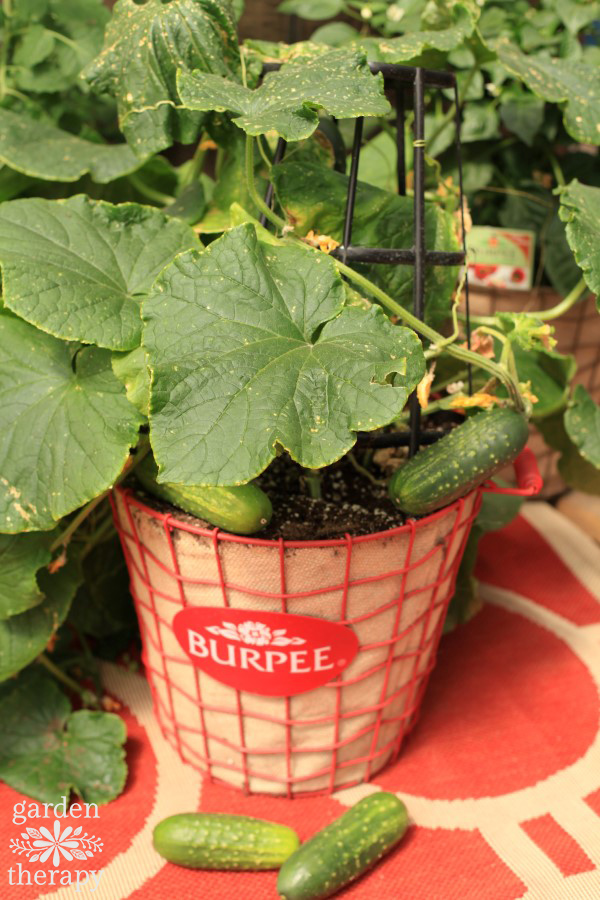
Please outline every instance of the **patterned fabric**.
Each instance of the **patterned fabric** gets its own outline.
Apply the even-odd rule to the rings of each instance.
[[[484,538],[478,575],[484,582],[485,609],[467,625],[443,639],[419,722],[396,764],[378,774],[372,782],[325,797],[289,799],[247,795],[206,781],[182,762],[161,735],[152,714],[149,689],[142,677],[109,665],[105,669],[106,684],[114,697],[125,704],[130,775],[126,792],[91,820],[64,818],[60,826],[80,826],[103,840],[104,851],[87,861],[31,862],[8,847],[28,826],[53,828],[53,816],[13,824],[13,806],[24,798],[5,786],[0,786],[1,897],[63,899],[94,895],[105,900],[199,900],[269,900],[276,897],[276,873],[193,872],[165,863],[151,848],[151,829],[162,817],[185,810],[224,811],[268,818],[293,826],[304,840],[366,794],[383,789],[397,792],[407,804],[413,824],[398,849],[342,896],[359,900],[580,900],[600,899],[600,730],[599,726],[600,648],[600,549],[549,505],[532,503],[508,529]],[[49,886],[49,872],[55,869],[54,881],[70,872],[71,886]],[[90,870],[103,870],[97,888]],[[75,871],[82,872],[77,892]]]

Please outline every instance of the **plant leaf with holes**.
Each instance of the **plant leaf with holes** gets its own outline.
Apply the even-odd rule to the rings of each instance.
[[[159,481],[227,486],[249,481],[265,469],[282,446],[303,466],[317,468],[333,463],[355,444],[357,430],[372,430],[396,419],[423,373],[424,361],[420,342],[412,330],[392,325],[380,309],[344,308],[345,289],[331,258],[299,247],[262,245],[252,225],[241,225],[210,245],[203,253],[192,251],[178,257],[158,278],[153,295],[142,306],[146,324],[144,338],[152,372],[151,442],[160,470]]]
[[[600,469],[600,408],[582,385],[576,385],[573,399],[565,413],[564,420],[567,433],[577,448],[582,457]]]
[[[30,669],[19,676],[18,680],[0,688],[0,714],[3,724],[3,738],[0,748],[0,778],[16,790],[42,802],[58,804],[63,796],[75,791],[87,803],[105,803],[117,796],[123,788],[127,772],[123,747],[126,737],[125,725],[120,717],[111,713],[82,710],[72,712],[70,702],[52,678],[42,671]]]
[[[2,268],[5,306],[44,331],[67,340],[78,340],[117,350],[129,350],[139,345],[141,334],[140,302],[158,273],[177,253],[198,245],[193,231],[181,220],[169,218],[154,208],[132,204],[114,205],[79,195],[66,200],[52,201],[36,198],[17,200],[0,205],[0,264]]]
[[[43,602],[33,608],[4,620],[0,621],[0,682],[10,678],[38,657],[45,649],[66,617],[76,590],[81,580],[80,571],[76,562],[70,561],[55,574],[51,574],[46,570],[42,570],[38,576],[39,587],[44,596]]]
[[[130,447],[136,443],[138,429],[143,418],[126,398],[125,390],[111,371],[111,355],[109,351],[69,344],[42,333],[28,324],[4,312],[0,317],[0,531],[10,533],[51,529],[59,519],[111,487],[128,458]]]
[[[196,112],[182,107],[176,87],[176,72],[178,68],[210,72],[220,77],[234,76],[239,66],[239,55],[233,11],[227,0],[149,0],[142,4],[129,0],[117,0],[106,32],[104,48],[98,57],[82,73],[97,92],[107,92],[117,99],[120,128],[137,155],[146,156],[170,146],[173,142],[190,143],[197,138],[203,117]]]
[[[560,190],[560,217],[566,224],[566,238],[589,288],[600,296],[600,251],[598,237],[600,230],[600,188],[583,185],[576,179]]]
[[[365,115],[373,116],[384,115],[390,111],[390,106],[383,93],[382,75],[372,76],[364,54],[335,50],[317,58],[287,63],[278,71],[268,73],[259,87],[253,90],[214,75],[181,72],[178,77],[179,92],[185,105],[191,109],[206,111],[230,112],[236,125],[248,134],[257,135],[273,132],[290,141],[296,141],[309,137],[319,124],[318,109],[324,109],[337,118],[352,118]]]
[[[50,181],[73,182],[88,173],[94,181],[103,184],[135,171],[142,163],[127,144],[110,144],[94,143],[45,122],[41,122],[5,109],[0,109],[0,161],[14,170],[28,176]]]
[[[322,166],[310,163],[285,161],[272,169],[272,177],[279,202],[300,234],[305,234],[310,230],[342,240],[348,181],[347,176]],[[357,188],[351,241],[358,246],[408,249],[413,246],[413,198],[396,195],[359,181]],[[425,291],[426,320],[435,327],[442,325],[448,318],[458,268],[428,266],[426,270]],[[365,274],[404,306],[412,310],[413,296],[413,267],[408,265],[355,265],[355,269]],[[451,215],[433,203],[426,203],[425,235],[427,250],[459,251],[454,222]]]
[[[15,535],[0,535],[0,620],[6,619],[38,605],[44,599],[35,574],[50,562],[48,534],[33,533]]]
[[[508,71],[522,80],[533,93],[545,100],[555,103],[564,104],[563,116],[565,127],[571,136],[582,143],[600,144],[600,74],[596,67],[572,59],[566,60],[539,55],[524,55],[510,38],[502,38],[490,45],[497,53],[500,61]]]

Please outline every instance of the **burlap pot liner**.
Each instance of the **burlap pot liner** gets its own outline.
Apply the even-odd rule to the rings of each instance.
[[[591,294],[559,318],[551,322],[555,330],[554,337],[557,341],[557,351],[574,356],[577,364],[577,371],[572,383],[584,385],[596,403],[600,403],[600,318],[596,306],[596,298]],[[469,288],[470,309],[473,314],[487,316],[500,312],[529,311],[550,309],[559,303],[562,297],[551,288],[543,287],[526,292],[519,292],[506,290]],[[529,446],[535,454],[545,484],[539,499],[545,499],[558,495],[567,488],[557,468],[560,453],[549,448],[533,425],[530,429]],[[498,476],[514,484],[514,472],[508,468]]]
[[[144,644],[144,659],[160,726],[184,760],[216,779],[247,791],[289,795],[335,789],[366,780],[397,754],[403,737],[413,723],[434,661],[443,622],[466,539],[481,502],[479,490],[434,515],[393,530],[360,538],[317,542],[251,541],[213,530],[185,514],[159,512],[137,499],[131,490],[118,489],[112,503],[127,562]],[[270,697],[237,690],[221,683],[195,667],[176,640],[171,622],[181,608],[203,606],[295,613],[350,624],[359,639],[359,653],[334,683],[291,697]]]

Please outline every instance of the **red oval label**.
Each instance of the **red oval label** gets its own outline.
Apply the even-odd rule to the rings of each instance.
[[[351,629],[337,623],[313,617],[289,614],[216,607],[194,607],[180,611],[174,618],[173,627],[177,640],[194,665],[215,679],[237,689],[269,696],[287,696],[312,690],[332,680],[352,662],[358,650],[358,639]]]

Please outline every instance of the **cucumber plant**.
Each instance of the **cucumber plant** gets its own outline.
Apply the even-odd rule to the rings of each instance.
[[[6,725],[0,777],[44,802],[60,801],[50,770],[42,768],[35,781],[20,776],[50,741],[63,746],[53,720],[32,720],[24,765],[17,711],[45,690],[68,721],[67,694],[77,693],[108,747],[105,801],[122,785],[121,731],[103,707],[94,654],[128,649],[135,633],[123,604],[127,589],[107,499],[114,485],[138,469],[145,489],[234,532],[247,533],[266,525],[271,504],[253,481],[275,460],[304,467],[307,487],[318,493],[320,472],[346,457],[371,479],[366,460],[353,455],[358,433],[406,428],[408,396],[417,389],[426,416],[441,410],[494,405],[514,415],[561,413],[572,364],[551,347],[551,327],[537,315],[513,315],[482,323],[469,350],[456,313],[455,271],[428,272],[426,322],[417,321],[408,308],[412,282],[410,266],[382,272],[343,265],[326,252],[339,238],[345,175],[333,169],[346,154],[343,131],[332,121],[364,116],[386,128],[392,112],[381,82],[366,65],[373,45],[314,53],[308,47],[260,81],[265,48],[238,40],[234,10],[227,0],[117,0],[110,18],[97,0],[59,5],[41,0],[32,5],[13,0],[2,4],[0,58],[0,264],[3,273],[0,341],[0,712]],[[361,185],[356,201],[361,242],[403,244],[411,225],[410,202],[380,187]],[[568,236],[590,288],[597,288],[599,263],[591,237],[598,212],[597,190],[574,183],[561,194]],[[592,427],[599,411],[580,390],[564,421],[564,440],[596,474],[600,459]],[[425,224],[431,250],[458,250],[455,214],[434,193],[427,198]],[[290,143],[284,163],[275,164],[272,152],[277,135]],[[470,364],[477,391],[470,397],[460,388]],[[274,210],[262,200],[267,178],[276,189]],[[270,232],[256,221],[261,212],[272,225]],[[89,786],[74,778],[73,787],[84,795]]]

